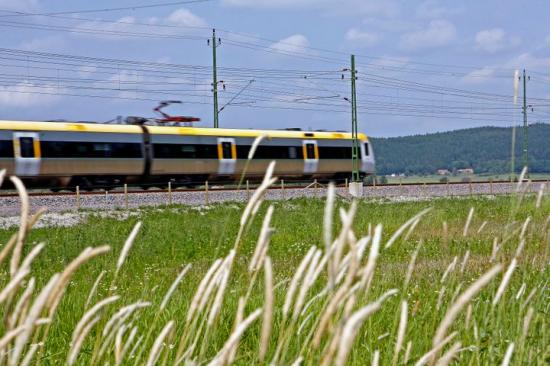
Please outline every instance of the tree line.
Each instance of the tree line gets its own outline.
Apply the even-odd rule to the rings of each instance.
[[[375,153],[377,174],[382,175],[397,173],[404,173],[408,175],[415,175],[434,174],[437,169],[447,169],[451,171],[466,168],[473,168],[476,173],[496,174],[509,173],[511,168],[511,155],[512,127],[505,128],[497,127],[481,127],[453,131],[410,136],[386,138],[371,138]],[[545,173],[550,172],[550,124],[538,123],[529,126],[529,168],[532,173]],[[523,127],[517,127],[515,151],[516,163],[516,171],[521,171],[522,165],[523,135]]]

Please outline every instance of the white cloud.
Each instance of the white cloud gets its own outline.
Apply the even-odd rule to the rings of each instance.
[[[15,11],[34,11],[38,9],[38,0],[0,0],[0,9],[4,10]]]
[[[368,47],[375,45],[380,40],[380,36],[378,34],[367,32],[362,31],[356,28],[352,28],[347,31],[345,35],[346,40],[350,41],[355,45],[361,46]]]
[[[367,17],[363,19],[363,24],[367,25],[369,28],[373,28],[385,33],[407,32],[415,29],[416,23],[408,19],[400,18],[394,18],[372,17]]]
[[[205,27],[208,25],[206,21],[200,17],[194,14],[189,10],[184,8],[180,8],[171,13],[167,18],[167,21],[171,23],[179,26],[196,27]]]
[[[490,53],[494,53],[501,50],[512,48],[520,44],[520,38],[515,36],[511,36],[506,33],[503,29],[499,28],[492,28],[494,29],[482,30],[476,34],[475,39],[476,47],[479,49]]]
[[[275,0],[277,1],[269,0],[222,0],[222,3],[227,5],[241,7],[267,8],[278,8],[299,7],[303,7],[317,4],[319,2],[316,0]]]
[[[318,10],[330,12],[328,14],[334,15],[351,14],[349,13],[360,14],[391,16],[396,15],[399,11],[398,3],[394,0],[387,0],[383,1],[377,0],[350,0],[346,1],[338,0],[222,0],[222,4],[229,6],[268,9],[299,9]]]
[[[380,57],[373,60],[369,63],[369,68],[376,70],[383,70],[384,74],[389,77],[397,77],[402,78],[404,74],[403,71],[407,69],[410,65],[410,60],[406,57],[395,56],[389,55],[380,55]],[[371,83],[363,78],[359,78],[357,83],[370,87]]]
[[[22,82],[11,86],[0,86],[0,105],[8,107],[34,107],[50,105],[54,104],[62,99],[62,96],[55,94],[66,92],[65,90],[61,90],[55,86],[44,86],[26,82]]]
[[[64,38],[60,36],[47,36],[45,37],[32,39],[24,42],[20,44],[19,48],[24,50],[45,52],[54,50],[58,50],[62,49],[66,46],[66,42]]]
[[[523,53],[516,57],[515,57],[504,64],[504,67],[509,68],[520,69],[524,68],[528,69],[538,69],[544,71],[550,69],[550,57],[539,57],[535,56],[530,53]]]
[[[74,31],[87,37],[105,39],[117,40],[130,38],[123,34],[115,34],[119,32],[135,32],[135,28],[133,28],[136,22],[136,18],[129,16],[125,16],[112,23],[93,21],[86,21],[74,27]],[[96,33],[86,33],[91,31]]]
[[[295,34],[281,40],[273,44],[268,48],[276,52],[285,53],[297,53],[304,52],[304,48],[309,47],[310,44],[307,38],[303,35],[299,34]]]
[[[114,22],[89,21],[78,24],[74,29],[76,33],[87,37],[111,40],[123,40],[129,39],[140,40],[139,36],[123,33],[138,33],[138,34],[151,32],[151,28],[142,26],[141,23],[148,25],[173,25],[187,27],[205,27],[209,25],[204,19],[194,14],[185,8],[181,8],[174,11],[164,18],[155,17],[151,17],[144,19],[138,19],[132,16],[126,16],[121,18]],[[175,30],[168,27],[154,27],[154,34],[167,35],[176,33]]]
[[[428,0],[421,3],[418,7],[416,11],[416,15],[420,18],[429,19],[438,19],[453,15],[460,13],[460,10],[456,8],[452,8],[446,7],[442,5],[436,0]]]
[[[97,67],[93,65],[89,65],[85,66],[82,66],[78,68],[76,72],[77,72],[78,75],[85,78],[89,77],[94,74],[97,70]]]
[[[440,47],[448,45],[456,39],[456,28],[452,23],[446,20],[440,19],[438,20],[431,20],[427,27],[423,29],[403,34],[400,41],[400,46],[404,49],[412,50],[421,49]]]
[[[495,68],[487,66],[473,71],[462,77],[461,81],[468,84],[478,84],[486,82],[490,80],[495,73]]]

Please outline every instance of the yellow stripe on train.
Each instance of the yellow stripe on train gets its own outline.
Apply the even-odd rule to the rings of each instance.
[[[267,130],[207,128],[189,127],[157,126],[146,126],[151,134],[202,136],[252,137],[253,138],[265,134],[272,138],[321,139],[352,139],[351,133],[335,132]],[[31,131],[58,131],[81,132],[120,133],[142,134],[142,129],[136,125],[125,125],[93,123],[51,122],[21,121],[0,121],[0,130]],[[368,137],[360,132],[357,137],[363,141],[368,141]]]

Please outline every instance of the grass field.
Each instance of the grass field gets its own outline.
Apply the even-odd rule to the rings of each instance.
[[[26,354],[32,364],[55,365],[66,363],[72,351],[76,364],[173,364],[177,360],[184,364],[263,364],[273,360],[275,364],[370,364],[446,364],[452,362],[465,365],[492,364],[544,364],[550,362],[550,265],[549,228],[550,199],[531,197],[515,196],[491,198],[453,199],[401,203],[358,201],[352,226],[342,225],[338,208],[350,209],[350,202],[336,199],[331,230],[324,230],[325,200],[307,199],[263,203],[256,216],[240,226],[245,205],[231,203],[199,208],[175,206],[139,210],[139,214],[124,221],[92,217],[85,223],[74,227],[31,230],[24,243],[23,258],[37,243],[47,243],[32,263],[31,270],[10,294],[0,301],[4,314],[0,344],[0,365],[9,364],[19,346],[21,362]],[[24,329],[2,344],[10,331],[29,320],[42,290],[54,273],[63,273],[86,247],[112,246],[110,251],[97,256],[69,271],[66,286],[60,284],[59,307],[53,294],[35,317],[31,332],[23,343]],[[85,312],[102,299],[119,295],[82,323],[78,332],[73,332]],[[1,262],[2,288],[10,283],[10,257]],[[188,264],[192,265],[172,292],[168,291],[181,270]],[[133,242],[123,245],[137,222],[143,223]],[[273,218],[261,229],[268,205],[273,205]],[[0,242],[6,243],[17,230],[0,231]],[[432,210],[403,227],[407,221],[428,207]],[[404,231],[386,248],[394,232],[402,227]],[[34,302],[24,300],[26,288]],[[235,241],[242,226],[242,239]],[[123,308],[137,302],[136,308]],[[256,257],[257,266],[249,268]],[[125,257],[123,246],[130,249]]]
[[[434,175],[426,175],[420,176],[415,175],[404,177],[395,177],[387,176],[388,184],[413,183],[438,183],[445,177],[451,182],[461,182],[465,179],[469,179],[473,182],[488,182],[492,179],[494,181],[510,181],[510,174],[484,174],[462,175],[458,175],[454,176],[450,175],[444,176],[433,174]],[[529,177],[534,180],[550,180],[550,174],[534,173]]]

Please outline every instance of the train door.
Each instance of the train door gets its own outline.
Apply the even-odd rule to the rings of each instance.
[[[218,138],[218,144],[217,142],[219,163],[218,170],[218,174],[223,175],[230,175],[234,174],[235,170],[236,160],[236,147],[234,138]]]
[[[374,158],[372,148],[369,143],[370,142],[360,142],[361,160],[361,171],[370,174],[374,173]]]
[[[318,150],[317,141],[313,140],[304,140],[303,143],[304,172],[306,174],[311,174],[316,173],[318,169],[319,155]]]
[[[15,132],[13,135],[13,143],[15,163],[15,174],[19,176],[35,176],[40,174],[40,161],[41,157],[40,142],[38,133],[26,132]]]

